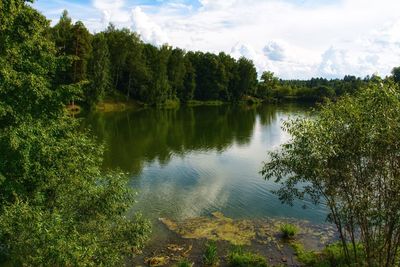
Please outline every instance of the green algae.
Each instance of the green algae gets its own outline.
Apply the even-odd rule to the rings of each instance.
[[[198,239],[203,238],[213,240],[224,240],[236,245],[250,245],[252,239],[254,239],[256,235],[253,224],[248,220],[233,220],[224,216],[221,212],[214,213],[212,218],[205,217],[191,218],[178,223],[165,218],[160,219],[171,231],[175,232],[185,238],[189,238]]]

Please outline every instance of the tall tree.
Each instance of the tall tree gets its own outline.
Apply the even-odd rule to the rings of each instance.
[[[72,38],[73,38],[72,34],[72,30],[73,26],[72,21],[68,14],[68,10],[64,10],[57,24],[53,27],[51,31],[53,40],[54,40],[56,47],[58,50],[58,54],[72,54]]]
[[[111,69],[111,73],[113,81],[113,88],[119,90],[123,91],[123,82],[121,82],[122,77],[125,66],[127,61],[126,61],[129,51],[128,43],[130,45],[130,38],[132,38],[130,31],[127,29],[116,29],[114,25],[110,24],[106,30],[105,34],[107,41],[110,54]]]
[[[180,93],[184,91],[184,79],[186,75],[185,53],[182,49],[176,48],[171,51],[171,54],[169,58],[167,69],[168,74],[168,78],[171,88],[170,94],[169,98],[173,98],[177,96],[177,92],[181,92]]]
[[[89,32],[81,21],[77,21],[72,29],[72,43],[73,55],[75,56],[73,64],[73,74],[72,79],[74,83],[86,80],[87,76],[87,67],[88,61],[90,57],[92,49],[91,42],[91,36]]]
[[[58,23],[51,29],[52,39],[55,43],[57,50],[57,55],[64,58],[65,64],[61,65],[57,72],[57,81],[60,83],[70,83],[73,81],[72,72],[72,63],[74,59],[73,44],[73,32],[72,30],[73,26],[72,21],[68,14],[68,10],[64,10],[60,18]]]
[[[106,39],[103,33],[99,33],[94,36],[92,41],[93,51],[90,58],[89,63],[88,69],[90,84],[86,86],[85,95],[85,99],[89,106],[93,106],[103,98],[107,92],[110,92],[111,79],[110,72],[110,63],[108,47]]]
[[[252,61],[243,57],[238,60],[238,65],[237,80],[238,80],[235,93],[235,99],[238,99],[245,94],[254,96],[256,94],[257,84],[257,72],[255,67]]]
[[[196,88],[196,75],[195,70],[191,63],[189,59],[185,56],[185,73],[182,90],[181,91],[179,90],[177,91],[177,95],[180,100],[184,102],[187,102],[193,99],[195,90]]]

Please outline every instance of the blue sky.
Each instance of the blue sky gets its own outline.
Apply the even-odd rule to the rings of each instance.
[[[126,27],[138,32],[144,41],[157,45],[165,43],[189,50],[197,50],[215,52],[224,51],[236,57],[245,56],[253,60],[259,72],[270,70],[284,78],[306,78],[317,76],[332,78],[350,74],[361,76],[374,74],[387,75],[394,66],[400,66],[400,0],[69,0],[37,0],[33,5],[56,24],[63,9],[67,9],[74,21],[82,20],[92,32],[100,32],[111,22],[120,27]]]

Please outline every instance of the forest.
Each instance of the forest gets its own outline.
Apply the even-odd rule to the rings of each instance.
[[[245,96],[268,101],[283,101],[287,100],[310,101],[319,101],[325,98],[333,98],[346,94],[353,94],[376,76],[369,76],[362,78],[349,75],[341,79],[313,78],[309,80],[282,80],[269,71],[263,72],[259,81],[256,68],[252,61],[243,57],[237,60],[224,52],[218,54],[188,51],[172,47],[167,44],[159,47],[143,42],[138,34],[127,29],[119,29],[111,24],[102,32],[91,34],[81,21],[73,23],[65,9],[56,25],[48,29],[50,39],[56,44],[57,55],[70,62],[69,67],[58,70],[56,79],[58,83],[79,83],[83,89],[82,93],[76,100],[89,107],[93,107],[100,101],[107,99],[117,99],[136,100],[149,105],[164,105],[170,103],[189,103],[193,100],[203,101],[216,100],[227,102],[237,102],[243,100]]]

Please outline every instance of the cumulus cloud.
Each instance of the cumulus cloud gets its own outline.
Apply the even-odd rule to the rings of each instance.
[[[256,67],[258,72],[260,73],[268,67],[267,62],[264,57],[262,53],[253,48],[251,45],[243,43],[237,43],[236,45],[232,47],[230,53],[234,58],[239,59],[240,57],[244,57],[249,59],[252,60]]]
[[[348,73],[362,76],[377,72],[382,75],[388,74],[393,67],[400,64],[400,1],[394,0],[366,1],[362,0],[319,1],[311,0],[296,1],[278,0],[199,0],[199,6],[187,1],[175,0],[158,1],[158,5],[135,5],[129,0],[93,0],[91,9],[97,10],[97,19],[92,11],[78,12],[79,8],[74,7],[77,13],[71,13],[74,19],[83,19],[94,31],[104,27],[109,22],[113,22],[119,27],[130,27],[141,34],[144,41],[159,44],[168,41],[171,45],[181,47],[188,50],[197,50],[215,52],[224,51],[237,57],[246,56],[254,61],[259,71],[270,69],[283,78],[308,78],[312,76],[338,77]]]
[[[124,8],[124,7],[126,3],[124,0],[93,0],[92,5],[97,9],[101,11],[101,22],[103,26],[107,25],[111,22],[123,22],[127,20],[129,20],[129,15]]]
[[[284,43],[276,41],[271,41],[267,43],[263,50],[265,54],[270,60],[277,61],[281,61],[285,60],[286,56],[285,54],[287,50]]]
[[[138,33],[141,37],[143,41],[156,45],[161,45],[167,43],[168,39],[166,33],[154,22],[144,13],[140,7],[137,7],[132,10],[132,14],[131,18],[132,22],[132,30]]]

